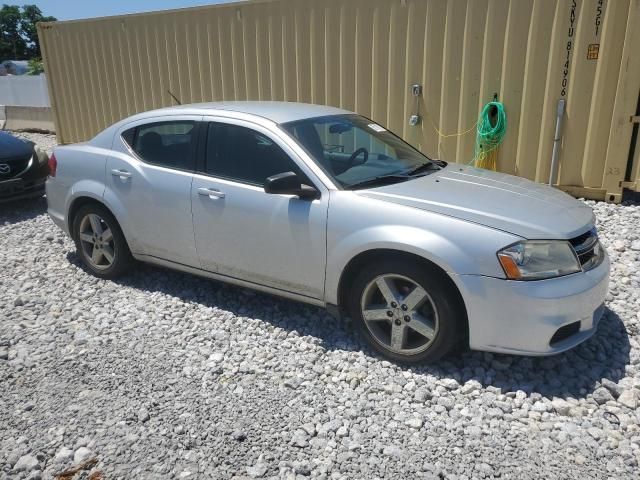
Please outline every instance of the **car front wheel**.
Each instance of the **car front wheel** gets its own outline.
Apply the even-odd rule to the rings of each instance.
[[[132,264],[133,260],[124,236],[117,222],[111,213],[104,207],[94,204],[82,206],[75,216],[73,226],[73,236],[79,256],[88,269],[96,276],[107,279],[114,278],[124,273]]]
[[[464,336],[466,314],[461,300],[450,279],[435,267],[430,268],[421,263],[401,260],[387,260],[364,268],[356,278],[352,287],[348,308],[351,317],[364,337],[376,351],[396,362],[411,364],[435,361],[453,349]]]

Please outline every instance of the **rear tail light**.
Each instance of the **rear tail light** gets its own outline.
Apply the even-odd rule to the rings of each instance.
[[[54,177],[56,176],[57,166],[57,161],[55,157],[55,154],[52,153],[48,160],[49,174],[50,177]]]

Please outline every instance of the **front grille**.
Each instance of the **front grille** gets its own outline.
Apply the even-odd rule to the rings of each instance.
[[[550,341],[550,346],[551,346],[569,338],[579,332],[580,328],[580,322],[578,321],[566,325],[558,329],[553,336]]]
[[[598,240],[597,232],[595,228],[592,229],[575,238],[571,239],[570,242],[574,249],[579,260],[583,270],[589,270],[599,265],[603,257],[603,253],[602,248]]]
[[[0,159],[0,180],[4,180],[12,178],[18,175],[26,170],[32,157],[27,157],[18,159],[17,158],[9,159]]]

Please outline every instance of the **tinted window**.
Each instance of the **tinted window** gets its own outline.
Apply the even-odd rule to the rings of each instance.
[[[132,128],[122,133],[122,137],[129,147],[133,148],[134,137],[135,139],[135,134],[136,128]]]
[[[209,127],[207,142],[207,155],[206,170],[208,174],[241,182],[262,186],[268,177],[288,171],[294,171],[306,179],[298,167],[284,151],[273,141],[268,137],[251,129],[234,125],[212,123]],[[309,180],[304,180],[307,184]]]
[[[147,162],[172,168],[188,170],[193,169],[193,148],[196,137],[195,121],[169,121],[167,122],[159,122],[142,125],[137,127],[132,138],[130,131],[124,132],[123,137],[131,146],[135,153],[142,159]]]

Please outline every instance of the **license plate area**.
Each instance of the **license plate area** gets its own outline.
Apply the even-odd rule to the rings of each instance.
[[[0,196],[7,196],[21,193],[24,189],[24,183],[22,179],[11,179],[13,180],[0,181]]]

